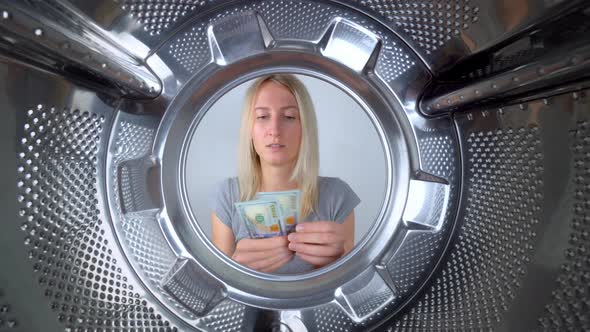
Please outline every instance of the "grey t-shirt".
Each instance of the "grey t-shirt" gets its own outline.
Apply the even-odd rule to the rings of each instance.
[[[311,213],[305,221],[330,220],[341,224],[346,218],[360,202],[359,198],[347,183],[338,178],[328,177],[318,177],[318,203],[315,211]],[[210,197],[210,206],[217,216],[222,222],[233,230],[236,243],[241,239],[249,237],[247,229],[241,220],[234,203],[239,201],[239,187],[238,180],[235,176],[234,178],[228,178],[218,183],[214,191]],[[288,273],[300,273],[310,271],[314,269],[313,265],[306,262],[294,255],[294,258],[279,269],[275,273],[287,274]]]

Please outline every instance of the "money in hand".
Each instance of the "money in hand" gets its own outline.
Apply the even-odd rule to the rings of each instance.
[[[285,232],[287,234],[293,231],[299,220],[300,202],[300,190],[293,190],[291,191],[267,192],[258,192],[256,195],[256,199],[261,200],[267,200],[276,201],[279,203],[281,210],[281,214],[282,228]]]
[[[280,205],[278,201],[274,200],[252,200],[254,201],[238,202],[234,204],[241,218],[246,225],[248,231],[251,238],[265,238],[283,235],[283,231],[281,224]]]

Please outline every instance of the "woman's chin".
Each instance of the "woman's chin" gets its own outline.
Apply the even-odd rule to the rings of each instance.
[[[293,162],[286,158],[278,158],[274,157],[276,158],[269,158],[264,160],[265,163],[270,166],[277,167],[281,167],[289,165],[293,164],[291,163]]]

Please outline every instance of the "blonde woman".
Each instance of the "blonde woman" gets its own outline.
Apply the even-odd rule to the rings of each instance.
[[[354,244],[354,209],[361,201],[345,182],[337,178],[319,177],[319,155],[317,125],[312,102],[304,85],[293,75],[276,74],[257,79],[248,90],[241,119],[237,178],[229,178],[221,182],[212,196],[211,205],[212,241],[219,249],[237,262],[261,272],[293,273],[306,272],[330,264],[350,251]],[[252,200],[257,192],[267,192],[291,190],[301,190],[301,215],[305,216],[290,235],[263,239],[249,239],[246,227],[241,221],[234,202]]]

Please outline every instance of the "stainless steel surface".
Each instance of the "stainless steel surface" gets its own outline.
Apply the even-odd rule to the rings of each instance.
[[[436,73],[450,69],[456,63],[492,48],[557,17],[564,13],[574,11],[584,4],[584,0],[567,1],[557,0],[477,1],[473,0],[419,1],[379,0],[334,0],[326,1],[260,2],[259,9],[262,14],[275,19],[268,24],[284,26],[274,30],[308,40],[311,34],[318,33],[312,25],[298,29],[298,17],[312,15],[318,22],[318,26],[324,26],[323,17],[326,11],[318,10],[318,3],[333,3],[342,5],[333,9],[337,14],[351,12],[349,8],[362,11],[380,20],[404,40],[419,56],[432,71]],[[72,4],[95,21],[100,27],[128,43],[134,44],[134,49],[154,49],[173,34],[181,26],[224,4],[229,5],[240,1],[193,0],[187,1],[174,0],[165,1],[131,0],[97,3],[80,0],[69,0]]]
[[[590,118],[588,81],[568,83],[588,76],[583,57],[571,58],[570,48],[535,54],[537,61],[508,72],[493,72],[494,79],[548,67],[541,78],[519,74],[519,84],[534,83],[534,88],[497,85],[484,95],[494,100],[494,108],[456,101],[456,113],[424,117],[418,110],[421,96],[434,86],[444,89],[440,75],[476,60],[487,66],[485,54],[502,48],[520,33],[555,29],[539,23],[568,18],[563,14],[587,6],[587,2],[541,1],[488,2],[475,0],[431,2],[365,1],[150,1],[96,2],[60,1],[1,2],[0,101],[6,121],[1,122],[2,207],[9,222],[0,223],[0,331],[255,331],[478,330],[521,331],[590,330],[589,254],[590,194],[588,187]],[[210,105],[229,89],[260,74],[284,71],[311,75],[335,84],[357,100],[377,129],[388,165],[387,195],[375,225],[348,257],[329,267],[303,275],[282,276],[262,274],[234,263],[214,247],[197,225],[186,198],[185,165],[187,147]],[[466,88],[493,82],[484,76],[463,77]],[[123,98],[108,86],[120,86],[132,96],[150,97],[142,100]],[[115,76],[108,69],[121,68],[135,82]],[[93,54],[91,63],[75,54],[82,49]],[[63,64],[75,64],[87,72],[71,72]],[[586,55],[587,42],[576,47]],[[57,42],[68,42],[65,49],[56,48]],[[565,65],[559,70],[548,64]]]
[[[485,1],[463,0],[431,1],[373,0],[356,0],[352,1],[340,0],[340,3],[357,8],[383,21],[406,41],[432,71],[438,73],[451,70],[455,64],[507,42],[523,33],[534,30],[539,24],[546,23],[566,13],[574,11],[588,3],[583,0],[576,1],[550,0]]]
[[[360,73],[368,67],[370,59],[374,54],[378,54],[379,41],[378,36],[366,29],[347,20],[343,20],[336,18],[329,27],[323,38],[327,38],[327,42],[321,44],[325,44],[320,53],[325,57],[336,61],[356,72]]]
[[[464,151],[465,174],[464,199],[459,215],[464,221],[457,243],[451,252],[451,258],[438,278],[428,295],[429,299],[448,298],[447,308],[425,302],[417,306],[428,313],[441,308],[443,316],[474,329],[498,328],[504,330],[531,330],[540,328],[548,330],[586,330],[590,327],[584,319],[550,323],[540,318],[555,310],[551,302],[560,298],[560,288],[568,285],[558,285],[554,283],[559,274],[564,274],[569,259],[587,255],[572,238],[586,226],[576,225],[576,214],[586,214],[572,198],[580,196],[574,174],[589,167],[576,161],[575,155],[580,143],[581,129],[588,120],[589,111],[587,99],[575,98],[573,94],[566,94],[544,99],[538,99],[525,104],[505,105],[500,109],[480,110],[456,116]],[[439,320],[431,315],[409,315],[409,321],[430,323]],[[447,297],[441,291],[450,284],[458,285],[456,296]],[[583,308],[588,299],[588,293],[581,292],[578,299],[568,298]],[[579,273],[585,273],[590,267],[579,264]],[[573,243],[577,253],[567,259]],[[574,308],[566,317],[580,316]],[[454,267],[465,266],[460,273],[453,272]],[[468,295],[477,301],[467,301]]]
[[[99,27],[121,43],[128,46],[128,50],[143,58],[147,57],[150,51],[169,38],[183,23],[220,4],[220,0],[139,0],[105,1],[68,0],[68,2],[93,21]],[[230,3],[226,0],[222,3]]]
[[[208,313],[224,299],[225,295],[221,292],[219,282],[212,278],[197,267],[192,261],[185,259],[179,259],[162,281],[162,285],[163,289],[189,310],[199,316]]]
[[[237,265],[219,253],[199,230],[183,197],[183,168],[177,169],[178,160],[184,160],[184,151],[202,115],[217,96],[238,83],[264,71],[247,69],[273,66],[270,62],[289,63],[289,67],[280,66],[269,70],[300,72],[331,81],[346,90],[365,107],[381,134],[385,151],[394,164],[390,172],[404,171],[410,168],[419,169],[421,162],[413,132],[437,126],[439,131],[433,137],[443,134],[452,141],[452,125],[447,117],[426,124],[416,112],[418,86],[425,85],[428,74],[397,37],[360,17],[348,13],[344,19],[334,15],[327,5],[313,4],[311,9],[297,3],[278,2],[271,4],[242,5],[225,10],[222,14],[188,27],[155,54],[162,61],[172,65],[165,69],[177,79],[164,86],[164,91],[176,89],[179,79],[186,78],[187,82],[163,118],[154,149],[154,157],[161,166],[164,209],[160,215],[165,235],[178,256],[189,257],[222,283],[220,290],[230,298],[253,306],[277,309],[300,309],[303,322],[315,316],[313,306],[338,301],[340,310],[348,319],[371,326],[379,323],[374,314],[394,311],[402,301],[393,304],[395,286],[389,273],[396,273],[395,269],[379,268],[379,274],[373,265],[386,266],[408,229],[400,225],[404,180],[409,176],[399,172],[388,181],[395,180],[389,187],[390,195],[385,203],[380,223],[371,231],[372,243],[365,242],[356,249],[356,256],[326,270],[299,277],[280,277],[260,274]],[[320,22],[313,16],[300,15],[297,25],[311,26],[314,30],[284,30],[283,21],[263,14],[256,18],[252,13],[252,9],[263,9],[268,13],[274,9],[287,8],[291,4],[308,10],[317,9],[322,14]],[[347,53],[332,51],[339,44],[354,45],[364,57],[362,63]],[[450,214],[440,213],[440,225],[430,232],[439,233],[434,248],[444,244],[449,232],[441,233],[442,223],[450,220]],[[410,66],[398,68],[391,60],[393,54],[401,55]],[[425,259],[425,270],[429,270],[441,256],[434,254]],[[388,99],[392,106],[379,104],[378,91],[383,94],[394,94]],[[207,73],[208,85],[202,85],[200,76],[188,80],[196,72]],[[364,269],[371,275],[368,283],[357,273]],[[359,37],[372,43],[369,47],[353,42]],[[230,36],[237,39],[242,46],[223,42]],[[415,276],[416,287],[422,283],[427,274]],[[406,77],[415,77],[411,86],[401,83]],[[376,73],[365,70],[372,60]],[[376,48],[377,37],[382,38],[383,48]],[[386,72],[387,83],[379,77],[382,70]],[[367,305],[364,300],[373,297],[379,299]],[[456,195],[445,204],[456,204]],[[290,37],[291,33],[300,34],[297,41]],[[323,60],[327,53],[335,62]],[[391,76],[388,65],[398,72]],[[232,22],[231,29],[223,28],[227,22]],[[247,38],[241,31],[253,31]],[[459,168],[446,167],[454,174]],[[407,143],[402,139],[407,135],[412,140]],[[308,278],[314,278],[315,284],[308,283]],[[411,157],[402,154],[412,151]],[[351,91],[348,86],[358,87]],[[170,57],[180,62],[169,61]]]
[[[154,310],[152,298],[144,292],[118,249],[109,224],[103,189],[105,144],[108,137],[113,111],[117,101],[104,95],[99,98],[97,94],[58,77],[4,58],[1,65],[3,76],[16,75],[9,84],[2,85],[4,111],[14,119],[9,124],[15,128],[11,132],[18,141],[7,150],[7,158],[15,165],[11,176],[14,195],[11,203],[6,196],[2,204],[16,209],[13,221],[2,223],[2,234],[14,234],[15,230],[19,232],[11,251],[22,250],[28,259],[10,268],[6,264],[14,254],[2,255],[2,279],[9,278],[7,294],[19,290],[22,299],[13,303],[22,314],[18,328],[27,331],[78,329],[103,329],[107,327],[154,326],[168,330],[175,329],[161,310]],[[23,306],[17,305],[22,301],[32,301]],[[37,316],[46,321],[34,321]],[[21,289],[29,283],[29,290]]]
[[[502,73],[473,82],[441,94],[425,96],[421,103],[421,110],[427,114],[433,114],[455,110],[470,104],[504,98],[508,95],[522,94],[537,89],[557,85],[561,82],[572,81],[587,78],[590,74],[590,45],[584,44],[574,49],[568,50],[561,49],[550,56],[546,56],[541,59]],[[439,88],[444,90],[444,85]]]
[[[24,58],[30,56],[33,60],[52,67],[60,68],[73,65],[83,70],[91,71],[96,76],[111,82],[122,89],[125,93],[135,97],[155,97],[160,93],[161,85],[158,79],[141,60],[128,53],[123,45],[118,44],[96,31],[87,19],[81,14],[58,1],[48,2],[42,1],[28,2],[2,2],[1,7],[4,16],[0,21],[0,39],[8,51],[15,52]]]
[[[449,203],[450,189],[448,185],[444,183],[429,182],[425,181],[411,180],[409,188],[409,196],[413,198],[407,205],[404,211],[403,220],[410,227],[415,227],[419,229],[428,229],[436,232],[440,230],[445,220],[446,213]]]
[[[262,53],[266,45],[265,40],[273,37],[271,36],[263,36],[263,31],[265,31],[264,23],[255,12],[239,15],[229,16],[219,20],[207,27],[207,37],[209,42],[209,46],[215,63],[222,66],[235,62],[247,57]]]

